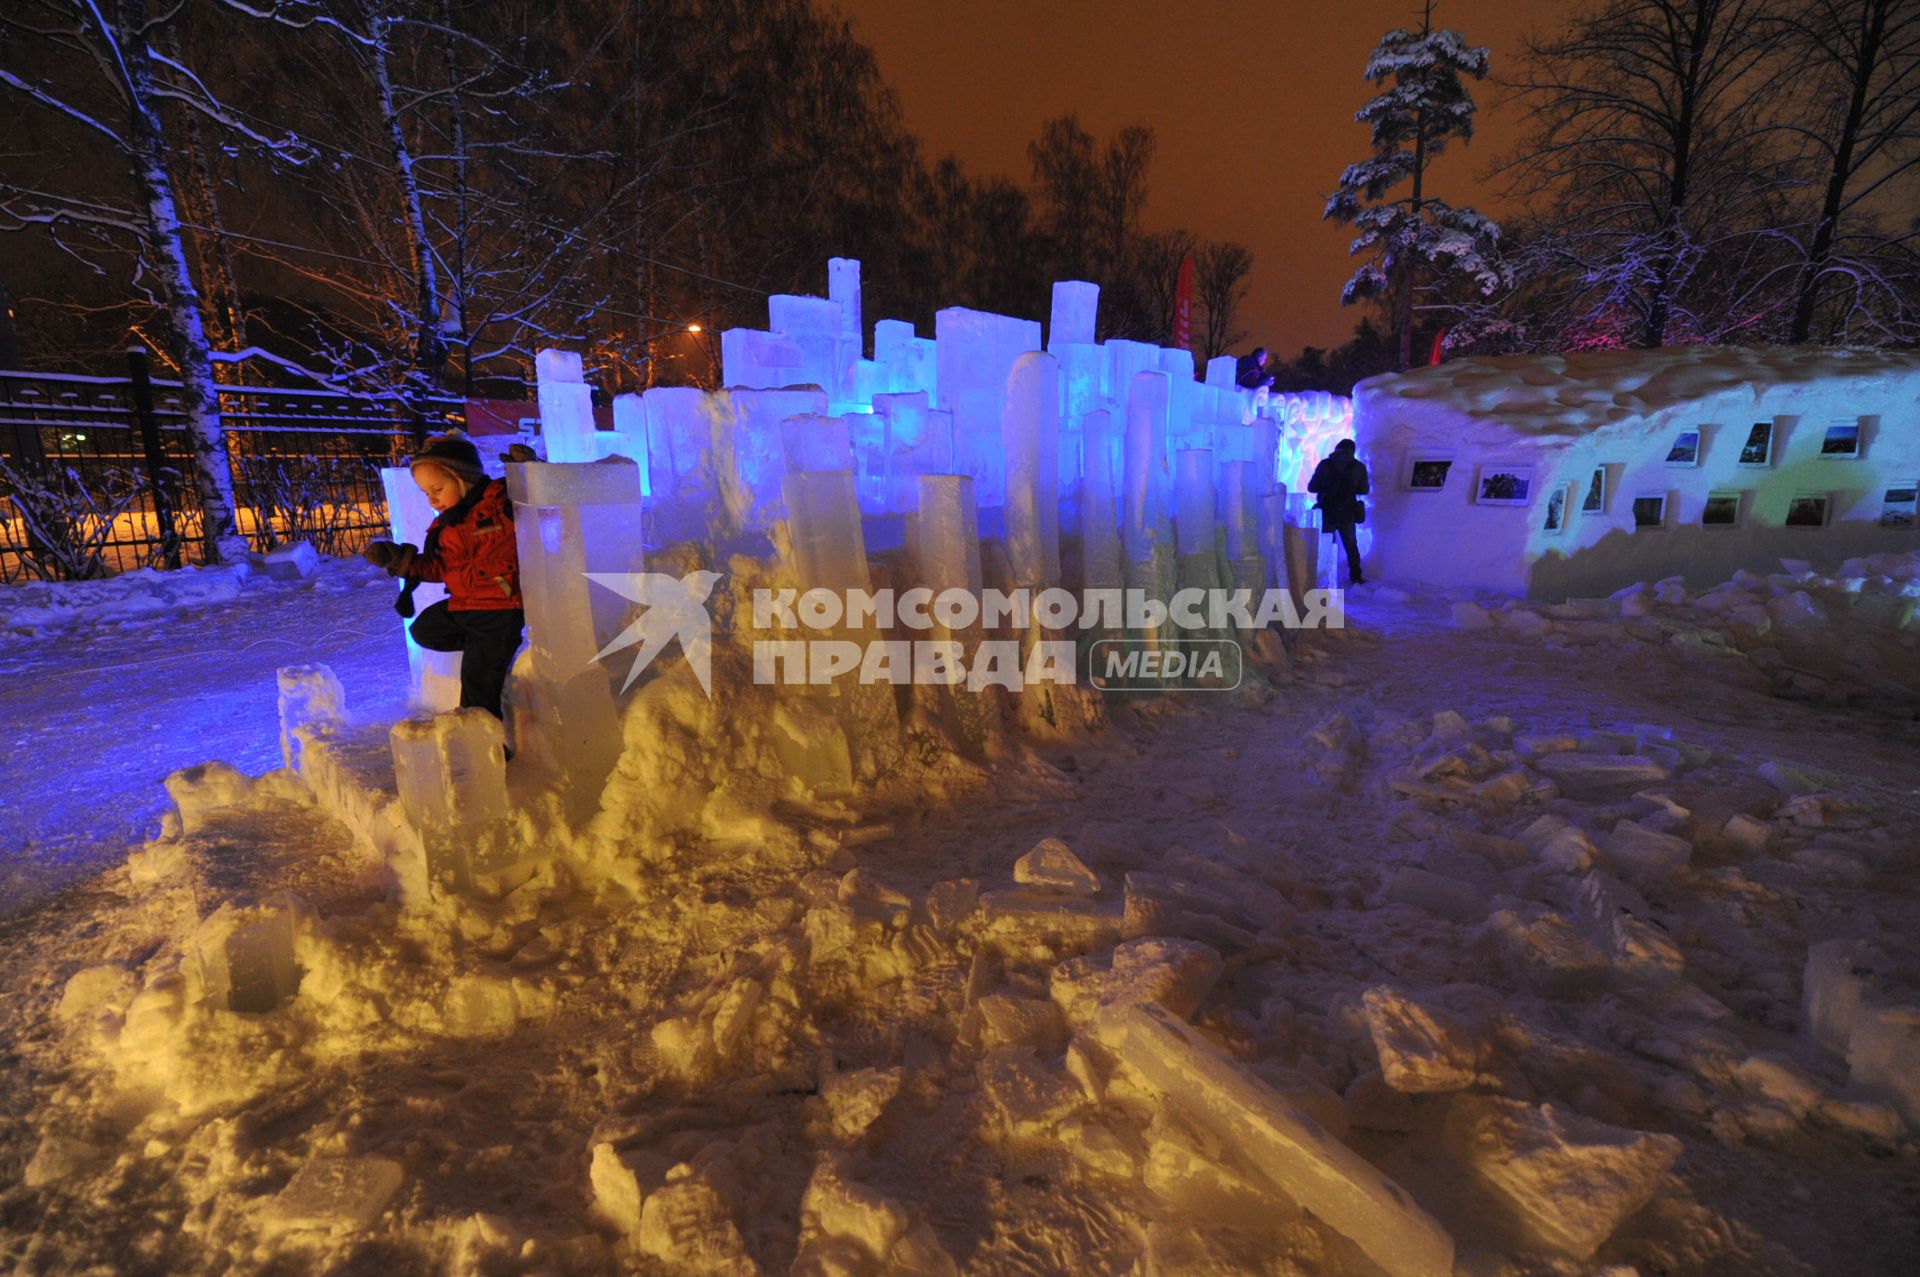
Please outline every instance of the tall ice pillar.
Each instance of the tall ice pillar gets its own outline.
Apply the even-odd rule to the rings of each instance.
[[[507,466],[508,488],[516,507],[515,525],[527,622],[532,677],[521,691],[527,707],[526,722],[516,717],[517,744],[530,761],[564,778],[570,815],[582,822],[597,809],[600,792],[618,759],[621,743],[612,679],[614,672],[596,658],[626,628],[632,605],[626,597],[589,581],[588,573],[627,574],[644,570],[643,513],[638,466],[628,459],[612,458],[596,464],[526,463]]]
[[[590,462],[598,457],[591,388],[585,383],[581,356],[575,352],[549,348],[536,353],[537,398],[548,462]]]

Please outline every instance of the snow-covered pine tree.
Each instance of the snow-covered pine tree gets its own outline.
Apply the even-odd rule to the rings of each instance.
[[[1412,362],[1413,299],[1417,275],[1424,269],[1431,278],[1466,277],[1487,293],[1506,279],[1497,254],[1498,224],[1470,208],[1457,208],[1425,191],[1425,170],[1453,139],[1471,140],[1475,105],[1462,77],[1486,78],[1489,50],[1468,45],[1459,31],[1432,29],[1433,2],[1428,0],[1419,30],[1390,30],[1371,53],[1364,74],[1377,87],[1391,79],[1393,85],[1361,107],[1355,118],[1372,129],[1373,156],[1344,170],[1338,190],[1328,198],[1324,215],[1358,229],[1349,253],[1368,257],[1342,289],[1342,304],[1391,295],[1401,369]],[[1407,182],[1405,193],[1387,195]]]

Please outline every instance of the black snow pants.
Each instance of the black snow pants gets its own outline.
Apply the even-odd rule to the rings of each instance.
[[[479,707],[499,718],[503,717],[502,698],[506,679],[522,639],[525,614],[521,609],[451,611],[445,599],[426,608],[413,622],[409,630],[415,642],[427,650],[462,652],[460,707]]]

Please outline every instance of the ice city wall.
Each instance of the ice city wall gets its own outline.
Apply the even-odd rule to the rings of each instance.
[[[1914,494],[1920,475],[1920,353],[1876,349],[1688,347],[1472,359],[1365,380],[1355,389],[1355,434],[1374,477],[1372,574],[1551,600],[1602,595],[1637,582],[1682,575],[1696,589],[1727,580],[1736,570],[1775,571],[1784,558],[1830,567],[1848,558],[1917,547]],[[1485,490],[1486,479],[1503,472],[1526,483],[1523,498]]]
[[[589,461],[616,454],[640,462],[653,544],[685,540],[764,535],[783,517],[780,483],[786,473],[851,469],[871,551],[900,545],[924,475],[963,475],[972,478],[982,537],[1008,536],[1013,555],[1040,554],[1050,581],[1060,580],[1059,539],[1080,537],[1087,503],[1127,516],[1123,495],[1130,477],[1138,491],[1132,515],[1148,538],[1166,536],[1179,453],[1205,452],[1205,487],[1236,509],[1217,511],[1230,527],[1243,504],[1257,522],[1259,499],[1299,488],[1298,478],[1351,422],[1350,400],[1322,393],[1267,396],[1235,388],[1233,358],[1217,357],[1197,379],[1190,351],[1127,340],[1094,341],[1098,286],[1074,281],[1056,283],[1045,337],[1040,323],[958,307],[939,311],[933,336],[918,335],[910,323],[883,319],[874,324],[868,359],[857,260],[832,259],[827,297],[773,295],[767,330],[731,329],[721,335],[723,391],[663,387],[614,398],[614,431],[596,431],[577,356],[549,350],[538,358],[539,400],[548,462]],[[1031,354],[1040,357],[1016,385],[1016,365]],[[1126,470],[1130,435],[1136,448],[1137,472]],[[1107,528],[1087,529],[1090,542],[1105,545]]]

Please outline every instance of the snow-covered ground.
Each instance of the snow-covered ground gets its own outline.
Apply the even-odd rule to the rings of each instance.
[[[388,719],[403,713],[407,671],[391,603],[397,587],[386,575],[357,560],[324,561],[318,575],[290,582],[236,569],[134,572],[99,582],[0,587],[0,869],[0,916],[11,914],[52,888],[115,864],[155,830],[168,801],[159,781],[174,770],[219,757],[254,775],[280,764],[274,671],[281,665],[313,660],[330,664],[354,688],[357,708]]]
[[[1797,592],[1776,582],[1703,610],[1671,595],[1629,615],[1481,619],[1452,598],[1370,586],[1351,601],[1357,631],[1302,642],[1273,691],[1115,704],[1110,729],[1077,743],[1029,746],[987,768],[935,756],[857,801],[775,801],[747,812],[747,785],[724,779],[735,838],[721,850],[682,834],[630,846],[619,874],[588,854],[562,858],[501,901],[406,911],[384,899],[380,867],[288,772],[247,781],[278,763],[271,671],[295,660],[334,664],[358,712],[391,717],[405,675],[383,579],[331,564],[310,584],[248,584],[204,605],[49,627],[39,643],[8,639],[4,713],[30,730],[8,757],[6,826],[63,867],[113,866],[0,923],[0,1031],[6,1044],[0,1254],[17,1273],[1303,1273],[1434,1272],[1443,1229],[1462,1274],[1908,1273],[1920,1224],[1920,1149],[1880,1078],[1812,1040],[1801,1005],[1810,945],[1848,940],[1831,993],[1869,969],[1866,1009],[1911,999],[1920,917],[1920,752],[1915,643],[1888,634],[1796,682],[1809,654],[1721,616]],[[299,990],[272,1010],[237,1014],[196,998],[210,981],[293,977],[212,971],[203,959],[248,925],[291,928]],[[710,720],[649,717],[613,787],[638,811],[701,767]],[[159,774],[216,757],[233,763],[174,781],[180,812],[124,865],[131,829],[160,808]],[[1773,607],[1781,633],[1816,633],[1793,601]],[[201,653],[148,669],[147,653]]]

